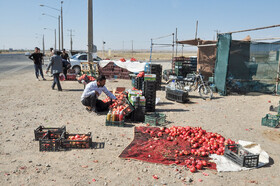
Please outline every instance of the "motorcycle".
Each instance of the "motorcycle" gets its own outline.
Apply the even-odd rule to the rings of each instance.
[[[196,74],[189,74],[186,78],[182,78],[175,76],[169,76],[169,79],[168,84],[171,88],[172,86],[171,84],[174,83],[175,89],[183,90],[184,91],[189,92],[198,90],[198,91],[200,95],[203,99],[208,99],[206,98],[212,99],[213,95],[212,89],[210,87],[205,81],[204,83],[203,77],[199,70]]]

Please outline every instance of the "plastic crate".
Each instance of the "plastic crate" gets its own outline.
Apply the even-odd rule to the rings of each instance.
[[[39,141],[39,151],[59,151],[60,149],[61,141],[61,137],[56,139],[52,139],[48,138],[50,137],[50,132],[48,131],[41,140],[40,138]]]
[[[34,130],[35,140],[36,141],[40,140],[41,139],[46,135],[48,131],[50,132],[49,137],[49,139],[57,139],[61,137],[62,133],[66,131],[66,126],[62,126],[61,128],[49,127],[39,126],[38,128]]]
[[[258,165],[259,159],[259,155],[256,155],[251,153],[244,149],[238,144],[232,144],[230,145],[226,145],[225,147],[225,151],[224,156],[237,164],[243,167],[251,168],[253,167],[257,167]]]
[[[189,100],[188,97],[188,93],[184,91],[180,90],[172,90],[168,88],[166,90],[166,99],[174,101],[181,103],[185,103]]]
[[[122,121],[108,121],[106,117],[106,121],[105,125],[107,126],[111,126],[124,127],[124,121],[125,117]]]
[[[66,77],[67,80],[75,80],[73,81],[78,80],[76,78],[76,74],[67,74]]]
[[[279,116],[276,115],[266,114],[266,116],[262,118],[262,122],[261,123],[263,126],[274,127],[274,128],[278,126],[279,124]]]
[[[152,126],[158,126],[163,125],[166,121],[166,116],[165,114],[157,113],[153,113],[151,114],[146,114],[145,117],[145,123],[149,123],[151,127]]]
[[[86,134],[72,134],[65,132],[64,132],[61,138],[61,148],[62,150],[79,149],[85,149],[92,148],[92,141],[91,132],[90,132]],[[77,136],[75,135],[79,135],[82,136],[84,135],[88,138],[84,140],[72,140],[68,138],[71,138],[73,136]]]

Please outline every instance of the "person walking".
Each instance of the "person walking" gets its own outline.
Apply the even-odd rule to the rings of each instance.
[[[58,91],[62,91],[62,89],[59,79],[59,75],[62,71],[62,59],[60,55],[58,55],[58,51],[54,51],[53,54],[55,54],[51,57],[50,62],[47,68],[46,72],[46,74],[49,70],[51,66],[51,72],[53,75],[53,81],[52,88],[54,91],[55,85],[57,85]]]
[[[34,62],[34,66],[36,78],[39,82],[39,72],[40,70],[40,74],[43,80],[47,80],[44,77],[42,67],[43,54],[41,52],[40,54],[40,49],[37,47],[35,47],[35,49],[34,53],[33,53],[29,56],[29,60],[30,59]]]

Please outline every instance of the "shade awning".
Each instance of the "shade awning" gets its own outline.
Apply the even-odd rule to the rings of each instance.
[[[194,46],[200,45],[211,44],[216,44],[217,42],[218,41],[208,40],[202,40],[198,38],[199,39],[185,40],[181,41],[177,41],[178,44],[186,44]]]

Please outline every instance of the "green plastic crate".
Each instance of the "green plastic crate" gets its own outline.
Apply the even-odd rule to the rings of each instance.
[[[166,116],[165,114],[157,113],[156,112],[151,114],[146,114],[145,117],[145,123],[149,123],[150,126],[158,126],[163,125],[166,121]]]
[[[278,126],[279,124],[279,116],[275,115],[267,114],[266,115],[263,119],[262,117],[262,123],[261,123],[263,126],[274,127],[274,128]]]
[[[111,126],[124,127],[124,120],[120,121],[108,121],[106,118],[106,122],[105,125],[107,126]]]

